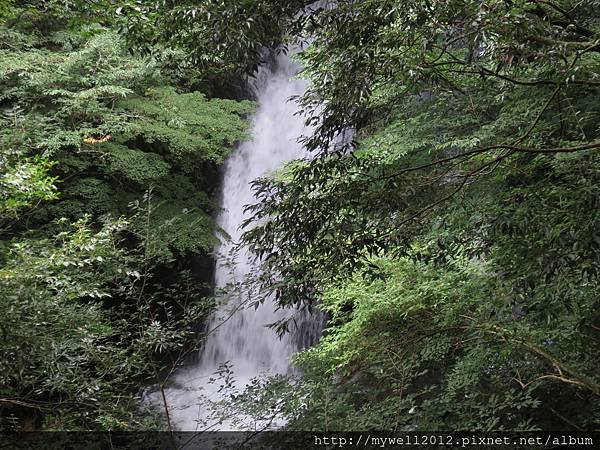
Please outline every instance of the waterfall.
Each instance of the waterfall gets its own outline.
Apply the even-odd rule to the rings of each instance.
[[[301,144],[297,142],[298,137],[306,133],[304,119],[296,114],[297,105],[288,99],[292,96],[302,94],[307,86],[305,81],[293,78],[298,71],[297,65],[286,55],[280,54],[273,65],[260,67],[254,87],[259,106],[252,118],[252,139],[239,145],[226,163],[222,185],[222,211],[218,218],[219,226],[231,237],[221,244],[216,263],[215,283],[217,287],[223,287],[232,282],[241,281],[252,268],[252,263],[244,249],[237,254],[234,266],[227,264],[227,257],[241,237],[240,225],[246,217],[244,213],[244,206],[255,202],[251,186],[252,181],[281,167],[285,162],[305,155]],[[281,340],[273,330],[264,326],[283,318],[283,311],[277,311],[273,302],[269,299],[256,309],[243,307],[241,298],[233,296],[218,306],[208,325],[209,334],[196,362],[179,371],[166,391],[171,419],[175,427],[181,430],[202,430],[212,424],[198,424],[207,417],[197,399],[201,396],[213,401],[221,399],[224,394],[218,390],[220,384],[207,382],[225,361],[231,365],[236,387],[243,389],[251,379],[264,372],[271,374],[284,374],[290,372],[290,356],[297,349],[298,341],[286,334]],[[210,429],[235,429],[235,425],[225,422]]]

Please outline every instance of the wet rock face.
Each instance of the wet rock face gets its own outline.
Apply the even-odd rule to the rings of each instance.
[[[208,296],[214,294],[214,288],[213,284],[215,269],[215,260],[213,256],[209,254],[197,254],[191,257],[190,267],[194,276],[198,281],[207,286],[202,289],[202,295]]]
[[[317,310],[313,310],[311,313],[307,312],[302,312],[300,319],[296,321],[297,325],[296,330],[292,330],[292,339],[294,343],[299,350],[307,349],[317,344],[321,337],[327,318],[325,314]]]

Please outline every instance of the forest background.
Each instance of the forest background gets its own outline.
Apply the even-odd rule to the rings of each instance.
[[[278,290],[281,307],[319,308],[328,318],[322,342],[294,358],[303,377],[262,379],[231,407],[259,416],[284,415],[291,430],[458,430],[597,429],[600,418],[599,342],[599,130],[600,2],[566,0],[384,0],[323,2],[310,8],[304,1],[5,1],[0,1],[0,426],[10,429],[153,429],[164,426],[157,415],[138,408],[139,389],[163,379],[198,341],[198,327],[211,309],[211,254],[215,241],[219,168],[237,141],[247,138],[246,116],[253,110],[243,85],[269,49],[301,40],[312,43],[299,55],[311,87],[299,103],[316,132],[303,140],[314,158],[290,164],[276,176],[255,182],[258,201],[245,241],[258,255],[255,281],[263,296]],[[293,332],[292,323],[279,323],[278,332]],[[355,139],[339,140],[350,131]]]

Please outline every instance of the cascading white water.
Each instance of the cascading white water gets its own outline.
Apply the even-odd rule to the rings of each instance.
[[[304,156],[302,145],[296,140],[306,132],[303,117],[296,115],[297,105],[288,98],[304,93],[306,82],[293,78],[299,68],[288,56],[280,54],[272,67],[261,67],[255,87],[259,106],[252,119],[252,140],[242,143],[227,161],[222,186],[222,211],[217,222],[232,239],[222,243],[216,265],[215,282],[217,287],[222,287],[236,281],[241,281],[252,268],[248,254],[243,251],[237,254],[233,268],[226,263],[226,257],[241,238],[240,226],[245,218],[244,206],[255,202],[251,185],[253,180],[281,167],[284,162]],[[207,383],[222,363],[228,362],[232,367],[236,386],[243,389],[251,379],[264,372],[284,374],[290,370],[290,356],[296,349],[289,335],[279,338],[273,330],[264,326],[282,318],[282,311],[277,311],[272,301],[267,301],[257,309],[240,307],[241,298],[231,298],[218,307],[208,326],[208,330],[214,330],[208,336],[197,363],[178,372],[171,386],[166,391],[171,419],[175,427],[181,430],[201,430],[211,426],[200,422],[206,420],[206,415],[198,401],[199,396],[205,397],[211,401],[219,400],[223,395],[218,389],[218,384]],[[227,421],[211,429],[231,429],[240,427]]]

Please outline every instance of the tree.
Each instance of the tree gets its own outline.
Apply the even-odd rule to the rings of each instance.
[[[139,411],[140,387],[163,382],[163,376],[176,368],[198,341],[197,328],[213,306],[207,284],[211,272],[190,274],[193,259],[207,259],[215,244],[214,202],[210,198],[217,184],[218,169],[236,141],[247,136],[245,115],[252,110],[252,103],[207,98],[204,94],[177,86],[169,68],[151,57],[131,56],[119,34],[98,23],[89,10],[80,12],[69,4],[50,2],[15,2],[0,32],[0,262],[1,365],[0,424],[1,429],[71,429],[100,430],[162,427],[156,413]]]
[[[309,395],[305,412],[294,417],[291,427],[318,429],[326,415],[335,429],[377,429],[390,422],[400,429],[453,429],[594,428],[598,415],[598,380],[594,372],[598,275],[597,194],[598,156],[598,17],[591,2],[502,1],[482,3],[462,0],[426,2],[401,1],[341,2],[313,14],[305,29],[313,41],[302,57],[312,87],[300,101],[317,131],[304,142],[316,155],[313,160],[294,163],[281,176],[257,180],[253,225],[246,235],[262,266],[256,278],[266,294],[279,289],[281,306],[319,304],[330,316],[323,342],[297,358],[315,395]],[[280,323],[280,332],[291,325]]]

